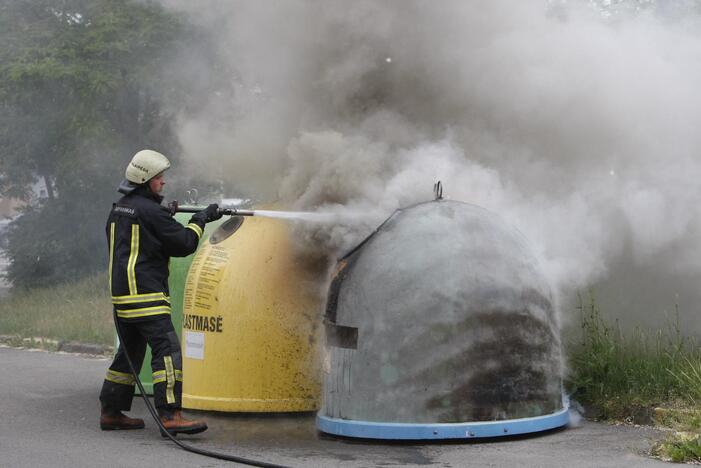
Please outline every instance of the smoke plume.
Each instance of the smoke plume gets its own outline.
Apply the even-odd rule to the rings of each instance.
[[[498,213],[526,234],[557,290],[567,296],[598,281],[613,290],[625,282],[630,297],[640,289],[657,291],[661,304],[672,304],[683,291],[689,303],[700,298],[695,285],[701,277],[700,217],[701,133],[696,127],[701,120],[701,38],[697,15],[688,14],[689,2],[643,9],[631,8],[620,14],[604,13],[590,2],[518,2],[506,0],[441,1],[299,1],[259,2],[162,0],[166,5],[183,12],[215,33],[217,51],[227,73],[217,81],[227,85],[211,90],[198,112],[181,115],[180,139],[193,171],[230,180],[244,191],[263,200],[278,200],[284,208],[337,213],[348,221],[334,226],[298,227],[301,240],[336,253],[353,246],[396,208],[431,199],[433,182],[442,180],[448,197],[481,205]]]

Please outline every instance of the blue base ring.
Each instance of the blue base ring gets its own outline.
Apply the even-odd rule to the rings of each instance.
[[[564,426],[569,422],[569,406],[555,413],[536,417],[496,421],[453,423],[419,424],[407,423],[387,423],[338,419],[317,414],[316,422],[317,428],[323,432],[340,436],[348,437],[374,439],[397,440],[463,439],[482,438],[517,435],[544,431]]]

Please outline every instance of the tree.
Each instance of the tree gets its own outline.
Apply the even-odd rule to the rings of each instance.
[[[179,150],[172,131],[173,115],[165,112],[161,103],[169,93],[181,93],[162,75],[163,64],[172,59],[194,33],[181,18],[167,12],[156,3],[113,0],[0,0],[0,38],[4,46],[0,50],[0,194],[28,199],[30,183],[38,179],[45,180],[49,199],[28,207],[10,227],[8,253],[12,263],[7,274],[17,287],[53,283],[89,274],[103,267],[106,254],[104,231],[106,212],[114,193],[104,187],[116,186],[123,172],[125,159],[142,147],[155,147],[176,156]]]

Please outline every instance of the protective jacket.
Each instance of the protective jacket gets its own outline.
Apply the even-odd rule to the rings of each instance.
[[[169,264],[169,257],[182,257],[192,254],[196,249],[205,225],[205,213],[196,213],[190,220],[186,227],[174,220],[169,210],[161,205],[163,197],[152,192],[143,185],[131,191],[114,204],[108,218],[106,229],[109,251],[109,277],[112,301],[119,318],[134,321],[161,317],[171,313],[168,284]]]

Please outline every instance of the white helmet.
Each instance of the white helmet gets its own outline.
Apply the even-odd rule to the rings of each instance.
[[[170,162],[165,156],[155,151],[146,149],[136,153],[130,162],[125,172],[125,176],[128,181],[137,184],[142,184],[169,168],[170,168]]]

